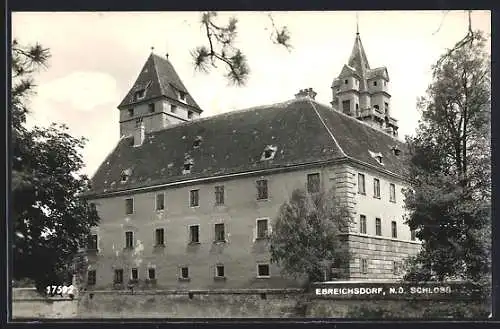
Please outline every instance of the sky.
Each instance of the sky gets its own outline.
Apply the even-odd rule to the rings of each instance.
[[[225,77],[222,65],[207,74],[195,71],[191,54],[192,49],[208,43],[200,22],[201,12],[20,12],[12,14],[12,36],[22,44],[41,44],[51,51],[49,66],[35,75],[36,93],[31,100],[27,126],[47,126],[53,122],[66,124],[74,137],[84,136],[88,141],[82,153],[85,165],[83,172],[91,177],[119,140],[119,112],[117,107],[132,86],[151,51],[162,56],[167,55],[190,93],[203,110],[202,117],[289,100],[301,89],[312,88],[318,93],[315,100],[328,105],[332,99],[331,85],[348,59],[354,43],[357,20],[361,38],[371,68],[385,66],[389,71],[392,115],[399,121],[399,136],[413,134],[420,116],[416,106],[417,97],[423,96],[432,79],[431,66],[450,48],[466,35],[468,18],[465,11],[390,11],[324,12],[273,12],[272,16],[276,27],[286,26],[291,35],[291,51],[273,43],[270,36],[272,25],[268,12],[219,12],[218,20],[224,24],[232,15],[238,19],[237,45],[247,57],[250,68],[249,79],[245,87],[231,86]],[[472,26],[474,30],[482,30],[488,37],[491,32],[491,13],[487,11],[472,11]]]

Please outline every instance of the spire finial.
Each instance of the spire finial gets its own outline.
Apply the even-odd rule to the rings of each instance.
[[[356,14],[356,35],[359,35],[359,15],[357,11]]]
[[[154,51],[154,46],[152,46],[151,49],[151,53],[155,52]]]

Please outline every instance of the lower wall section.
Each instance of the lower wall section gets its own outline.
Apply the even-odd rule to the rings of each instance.
[[[31,300],[13,300],[13,319],[39,318],[73,318],[88,319],[117,318],[123,319],[144,318],[185,318],[189,319],[200,318],[341,318],[366,319],[396,318],[405,319],[411,318],[422,319],[430,318],[439,319],[473,318],[486,319],[490,312],[490,304],[485,300],[416,300],[372,298],[368,300],[358,299],[324,299],[311,297],[311,293],[305,293],[299,290],[263,290],[195,292],[153,291],[130,292],[126,291],[104,291],[86,292],[74,300],[62,300],[50,301],[39,298]]]
[[[402,266],[405,260],[410,256],[414,256],[420,251],[421,245],[417,242],[392,239],[387,238],[360,234],[350,234],[345,236],[349,250],[353,253],[353,258],[350,263],[349,274],[349,278],[356,280],[360,279],[364,280],[369,279],[400,279],[404,273]],[[365,258],[365,264],[367,268],[363,272],[362,263]]]

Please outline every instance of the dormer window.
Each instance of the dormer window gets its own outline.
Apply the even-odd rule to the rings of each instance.
[[[186,101],[186,93],[182,91],[179,91],[178,93],[179,97],[179,101],[180,100],[184,102]]]
[[[380,152],[376,153],[369,150],[368,153],[369,151],[370,156],[376,160],[379,164],[383,165],[383,157],[381,153]]]
[[[134,115],[134,109],[132,108],[130,109],[128,109],[128,115],[129,117],[133,117]]]
[[[273,159],[277,150],[277,147],[269,145],[267,146],[266,146],[263,152],[261,157],[261,161]]]
[[[137,101],[144,98],[145,96],[146,89],[142,89],[135,91],[134,96],[134,101]]]
[[[397,147],[399,146],[393,146],[391,149],[394,155],[399,156],[401,154],[401,150]]]
[[[190,155],[188,154],[186,154],[183,166],[183,174],[188,174],[190,173],[194,162]]]
[[[197,136],[193,143],[193,147],[196,148],[198,148],[201,144],[202,139],[201,136]]]
[[[131,174],[131,170],[129,169],[125,169],[127,170],[123,170],[121,174],[121,183],[126,183],[128,181]]]

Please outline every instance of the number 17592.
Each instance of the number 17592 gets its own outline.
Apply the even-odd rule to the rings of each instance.
[[[46,286],[46,293],[49,295],[69,295],[74,294],[74,287],[73,285],[67,286],[56,285]]]

